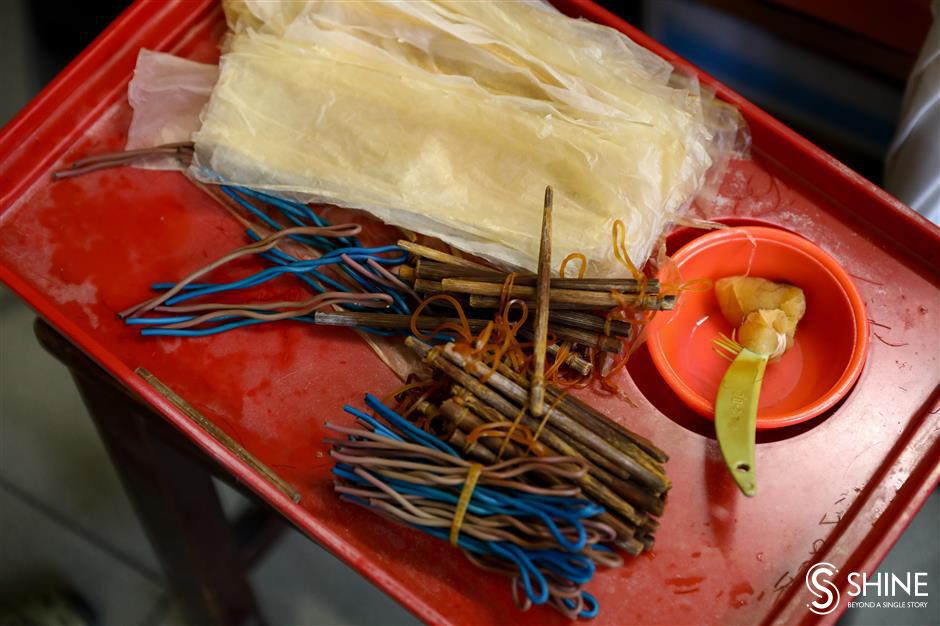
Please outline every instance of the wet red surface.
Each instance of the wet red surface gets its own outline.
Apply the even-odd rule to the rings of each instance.
[[[77,157],[122,146],[130,116],[123,91],[139,46],[153,47],[204,60],[213,59],[222,16],[207,2],[138,3],[96,46],[0,135],[0,260],[3,279],[89,354],[166,414],[173,423],[307,532],[426,620],[437,623],[561,623],[562,618],[548,609],[516,614],[505,580],[481,573],[445,543],[396,526],[337,501],[331,490],[324,422],[348,422],[340,406],[358,402],[365,391],[385,392],[398,380],[352,331],[289,324],[261,327],[200,339],[146,339],[121,323],[114,313],[147,297],[150,282],[175,279],[245,241],[239,226],[211,199],[178,174],[121,168],[52,184],[47,171]],[[709,423],[684,408],[657,379],[648,356],[640,352],[620,383],[638,406],[590,393],[591,403],[656,442],[672,455],[667,468],[674,485],[654,552],[596,577],[590,588],[603,606],[596,624],[810,622],[800,573],[809,563],[827,559],[841,569],[875,566],[937,479],[937,391],[940,365],[937,233],[893,200],[731,94],[725,94],[743,108],[754,133],[754,160],[734,162],[716,200],[695,210],[705,216],[760,221],[801,233],[829,252],[852,273],[865,300],[874,333],[866,368],[850,396],[831,412],[800,426],[763,436],[758,445],[759,495],[744,499],[726,473]],[[293,504],[146,387],[132,372],[139,365],[150,370],[302,492],[300,505]],[[584,2],[565,5],[600,19],[606,15]]]

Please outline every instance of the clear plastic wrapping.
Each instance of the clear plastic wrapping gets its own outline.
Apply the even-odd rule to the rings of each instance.
[[[206,104],[218,77],[218,66],[200,63],[164,53],[141,49],[138,55],[134,75],[128,86],[128,101],[134,112],[128,132],[126,148],[132,150],[152,147],[164,144],[190,141],[194,132],[200,127],[199,114]],[[180,161],[175,157],[149,159],[138,163],[140,167],[151,169],[181,169]]]
[[[619,218],[627,227],[627,248],[635,264],[644,262],[667,224],[674,221],[706,179],[706,173],[740,128],[737,116],[701,94],[694,80],[678,80],[669,64],[610,28],[568,18],[540,2],[269,2],[242,0],[224,3],[230,27],[218,79],[195,136],[197,176],[365,210],[384,221],[427,234],[510,267],[535,270],[543,190],[549,183],[555,190],[553,250],[557,258],[579,251],[589,258],[588,276],[624,275],[611,250],[611,224]]]

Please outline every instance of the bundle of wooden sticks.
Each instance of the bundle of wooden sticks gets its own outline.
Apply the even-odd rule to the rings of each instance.
[[[582,493],[605,509],[599,520],[615,532],[614,544],[634,555],[651,548],[670,483],[663,468],[668,456],[651,442],[606,417],[552,383],[545,364],[549,337],[565,346],[555,346],[554,356],[580,372],[589,372],[595,363],[570,347],[583,345],[591,356],[599,352],[619,353],[632,336],[632,324],[614,314],[642,320],[646,311],[672,308],[676,297],[661,294],[658,281],[647,279],[625,260],[635,277],[625,280],[551,278],[551,229],[552,189],[546,188],[538,274],[512,274],[408,241],[397,243],[415,258],[413,265],[400,265],[398,276],[422,303],[411,316],[361,312],[316,312],[316,322],[370,326],[374,328],[410,328],[413,334],[404,341],[432,370],[433,374],[412,380],[391,397],[400,416],[411,420],[483,466],[499,465],[505,458],[556,457],[572,459],[585,469],[575,481]],[[421,315],[435,300],[448,307],[450,315]],[[524,347],[517,339],[517,334],[533,339]],[[452,340],[441,343],[441,330],[456,338]],[[482,316],[467,317],[466,310],[481,310]],[[519,312],[515,320],[508,319],[515,305]],[[596,311],[611,311],[606,317]]]
[[[546,347],[549,354],[558,355],[560,342],[567,342],[583,350],[618,355],[624,351],[624,341],[632,336],[632,323],[597,313],[626,306],[636,311],[670,310],[675,306],[676,295],[661,294],[659,282],[654,278],[641,282],[634,279],[551,278],[548,302],[548,331],[555,341]],[[523,301],[530,310],[536,310],[535,293],[536,274],[521,273],[512,276],[512,285],[507,288],[509,273],[425,246],[402,240],[397,245],[412,254],[411,263],[398,267],[398,277],[422,298],[444,293],[452,296],[465,307],[470,331],[479,332],[491,321],[501,302],[508,298]],[[438,314],[423,314],[417,317],[379,312],[317,312],[314,319],[318,325],[359,326],[384,329],[409,329],[414,321],[416,329],[430,331],[449,323],[460,323],[451,310]],[[588,355],[575,350],[565,355],[565,364],[583,376],[591,374],[594,365]],[[531,316],[518,333],[525,339],[533,339],[535,316]]]
[[[607,509],[602,520],[617,531],[617,546],[634,555],[653,547],[653,537],[671,484],[662,467],[669,457],[647,439],[623,427],[563,390],[550,384],[545,387],[547,409],[542,417],[534,416],[528,406],[532,376],[517,373],[505,363],[494,369],[452,344],[434,347],[410,336],[405,343],[435,371],[435,377],[412,384],[410,397],[398,397],[400,411],[478,462],[491,465],[501,459],[523,456],[564,456],[582,459],[589,471],[577,482],[584,494]]]
[[[503,346],[498,352],[516,348],[515,371],[520,371],[521,337],[526,343],[526,369],[532,370],[531,409],[536,416],[544,415],[544,381],[551,378],[568,386],[584,387],[595,378],[605,390],[619,393],[619,387],[612,379],[626,363],[630,345],[635,345],[641,327],[657,311],[675,308],[677,289],[665,294],[657,279],[648,278],[631,263],[624,244],[626,229],[622,222],[614,222],[612,240],[614,253],[633,276],[627,279],[599,279],[583,278],[588,262],[582,254],[571,254],[559,265],[559,277],[552,277],[551,257],[552,187],[546,189],[537,273],[510,272],[407,240],[398,241],[397,246],[410,254],[410,262],[397,267],[398,283],[422,304],[410,315],[351,311],[317,312],[313,318],[316,324],[409,330],[420,338],[422,330],[451,337],[455,331],[466,341],[476,332],[488,340],[499,335]],[[581,268],[577,278],[567,278],[564,270],[569,261],[579,257]],[[562,365],[575,372],[575,376],[561,376]],[[552,367],[546,367],[546,354],[554,360]]]

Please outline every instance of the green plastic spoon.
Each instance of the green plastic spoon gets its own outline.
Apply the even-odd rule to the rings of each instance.
[[[749,497],[755,496],[756,490],[755,452],[757,410],[761,387],[768,357],[742,347],[726,337],[715,340],[717,346],[736,355],[721,381],[715,403],[715,425],[719,446],[726,466],[742,492]]]

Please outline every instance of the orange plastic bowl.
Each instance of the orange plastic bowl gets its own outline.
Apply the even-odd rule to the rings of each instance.
[[[684,281],[695,279],[715,280],[728,276],[749,275],[792,284],[803,289],[806,299],[807,310],[796,331],[794,346],[779,361],[768,365],[762,386],[758,412],[757,429],[769,429],[793,425],[815,417],[833,406],[846,395],[860,375],[867,355],[869,335],[864,303],[849,275],[829,254],[800,236],[779,229],[749,226],[716,231],[697,238],[680,249],[673,258]],[[712,341],[720,332],[730,336],[732,328],[722,315],[713,289],[701,292],[688,291],[682,294],[674,311],[658,313],[649,328],[649,348],[655,365],[673,391],[694,410],[713,420],[715,398],[720,382],[729,364],[715,353]]]

